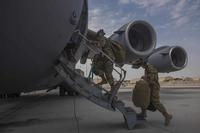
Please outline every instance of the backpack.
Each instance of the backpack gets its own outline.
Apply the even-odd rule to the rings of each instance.
[[[109,39],[111,46],[111,48],[115,57],[115,62],[118,64],[123,64],[125,59],[125,51],[123,47],[118,43]]]
[[[132,96],[132,100],[134,104],[136,107],[140,107],[147,108],[149,106],[150,102],[150,89],[148,83],[144,80],[140,80],[138,81],[137,81],[134,89],[133,90]]]

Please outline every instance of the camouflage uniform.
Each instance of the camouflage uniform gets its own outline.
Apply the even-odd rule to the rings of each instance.
[[[108,82],[110,85],[110,86],[114,85],[114,80],[112,74],[113,68],[113,64],[108,58],[101,54],[99,54],[94,56],[92,66],[93,66],[92,70],[93,69],[94,74],[99,76],[103,79],[102,80],[100,84],[104,84]],[[106,54],[113,59],[114,59],[114,55],[109,40],[103,37],[99,40],[99,42],[102,47],[102,51]]]
[[[168,125],[170,120],[172,117],[172,116],[168,114],[163,104],[161,103],[160,102],[160,87],[158,75],[157,69],[152,65],[151,64],[147,64],[144,66],[145,70],[145,78],[149,85],[151,92],[150,100],[154,107],[160,111],[166,119],[165,120],[165,124]]]
[[[149,86],[151,89],[151,97],[150,99],[152,103],[161,113],[165,113],[166,111],[166,110],[162,104],[160,102],[160,85],[158,81],[158,73],[156,69],[153,65],[147,64],[145,70],[145,76],[147,83],[148,81]]]

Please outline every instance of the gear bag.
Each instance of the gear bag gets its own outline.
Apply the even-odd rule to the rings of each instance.
[[[142,80],[137,81],[134,89],[133,90],[132,96],[132,100],[135,106],[138,107],[147,108],[149,106],[150,102],[150,89],[148,83],[144,80],[140,79]]]
[[[125,51],[123,47],[118,43],[114,41],[112,41],[109,39],[108,41],[110,42],[113,53],[115,57],[115,62],[119,64],[123,64],[125,59]]]

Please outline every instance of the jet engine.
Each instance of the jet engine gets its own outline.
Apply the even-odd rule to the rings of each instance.
[[[124,63],[126,64],[130,64],[135,60],[139,58],[144,58],[153,52],[154,49],[156,45],[156,33],[152,26],[148,23],[144,21],[140,20],[132,22],[131,22],[124,25],[118,30],[114,32],[115,33],[110,36],[110,39],[117,42],[123,46],[125,48],[126,52],[126,58]]]
[[[132,22],[131,22],[124,25],[112,34],[109,38],[124,47],[126,54],[124,64],[128,64],[133,65],[134,61],[139,58],[147,59],[149,63],[154,65],[158,70],[160,72],[168,72],[177,71],[183,69],[187,65],[187,61],[188,59],[186,51],[181,47],[177,46],[165,46],[155,49],[156,43],[156,33],[152,26],[148,23],[144,21],[140,20]],[[87,36],[88,39],[91,40],[97,41],[96,34],[97,33],[93,31],[88,29]],[[89,54],[89,58],[93,58],[93,54]],[[136,69],[139,66],[135,66]]]
[[[183,69],[187,65],[188,59],[186,51],[181,47],[177,46],[164,46],[157,49],[155,49],[153,53],[149,56],[148,61],[149,63],[154,65],[158,70],[158,72],[170,72],[177,71]]]

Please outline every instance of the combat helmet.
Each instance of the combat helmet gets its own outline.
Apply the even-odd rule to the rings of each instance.
[[[103,29],[99,29],[101,30],[97,31],[97,36],[100,37],[104,36],[105,34],[104,30]]]

